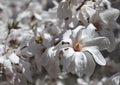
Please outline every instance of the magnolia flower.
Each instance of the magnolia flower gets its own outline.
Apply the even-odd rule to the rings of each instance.
[[[76,15],[78,19],[80,19],[81,22],[86,26],[90,25],[89,24],[89,23],[93,23],[93,24],[97,29],[98,33],[99,31],[100,36],[104,36],[108,38],[110,41],[110,46],[107,50],[110,52],[114,50],[116,46],[115,38],[114,35],[113,30],[117,28],[120,28],[120,26],[116,21],[120,14],[119,10],[111,7],[111,5],[109,1],[108,0],[104,0],[100,1],[99,0],[95,2],[89,1],[87,1],[81,8],[78,12],[78,14]]]
[[[97,29],[97,30],[101,36],[106,36],[110,41],[110,46],[107,50],[110,52],[114,50],[116,48],[116,44],[114,35],[113,31],[117,28],[118,30],[120,27],[120,25],[116,22],[118,21],[116,21],[120,14],[120,11],[116,9],[112,8],[108,9],[105,10],[105,11],[98,13],[100,14],[96,13],[91,19],[91,21]]]
[[[61,57],[60,61],[61,59],[61,64],[63,67],[63,71],[67,72],[71,72],[76,74],[80,76],[85,73],[89,75],[89,76],[93,73],[95,66],[94,60],[97,64],[104,66],[105,64],[106,66],[106,62],[104,58],[100,52],[99,50],[103,50],[108,48],[109,46],[109,40],[105,37],[99,37],[97,33],[95,32],[96,28],[91,24],[86,28],[82,26],[79,26],[73,30],[67,30],[63,35],[62,40],[56,47],[56,49],[59,49],[60,59]],[[87,67],[88,69],[89,67],[89,72],[86,71],[88,71]]]
[[[78,12],[76,16],[78,19],[79,20],[85,25],[88,25],[89,24],[89,20],[96,12],[95,6],[95,2],[90,1],[86,1],[86,3],[82,6],[80,10],[78,10]]]

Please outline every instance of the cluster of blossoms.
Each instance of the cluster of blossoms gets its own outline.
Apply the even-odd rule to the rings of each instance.
[[[116,47],[115,36],[113,30],[120,28],[120,26],[116,21],[120,14],[119,10],[112,7],[110,2],[107,0],[61,0],[60,2],[56,0],[42,0],[36,1],[25,0],[17,1],[17,3],[13,0],[11,2],[7,1],[5,6],[4,0],[2,0],[0,4],[0,62],[0,68],[1,76],[5,76],[5,77],[11,84],[16,85],[33,85],[36,81],[36,85],[66,85],[59,80],[65,79],[68,73],[74,74],[79,77],[77,85],[94,85],[89,80],[95,69],[96,65],[105,66],[106,64],[106,60],[102,55],[101,51],[106,51],[110,52],[114,51]],[[108,80],[104,81],[104,85],[107,85],[111,82],[111,85],[120,85],[120,76],[119,72],[118,74],[112,77]],[[45,7],[47,6],[51,6],[52,3],[53,7]],[[45,77],[41,79],[40,76],[44,76]],[[82,80],[83,76],[86,81]],[[37,80],[36,76],[39,76]],[[103,85],[101,82],[99,85]],[[94,84],[98,85],[99,84],[94,83]],[[48,80],[48,82],[45,81]]]

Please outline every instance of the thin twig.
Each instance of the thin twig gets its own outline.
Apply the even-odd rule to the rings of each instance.
[[[84,5],[87,0],[84,0],[80,6],[76,9],[76,11],[80,10],[83,5]]]

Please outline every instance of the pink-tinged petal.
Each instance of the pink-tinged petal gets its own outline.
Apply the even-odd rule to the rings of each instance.
[[[73,56],[74,57],[75,67],[75,71],[78,76],[82,76],[83,75],[87,65],[87,59],[85,55],[81,52],[75,52]]]
[[[89,40],[87,40],[82,44],[86,47],[87,46],[96,46],[100,49],[98,50],[103,50],[109,48],[110,44],[110,40],[109,42],[108,38],[104,37],[97,37]]]
[[[92,56],[89,52],[84,52],[85,57],[86,55],[87,61],[87,66],[85,70],[85,75],[88,77],[90,77],[93,73],[95,69],[95,67],[96,65]]]
[[[106,64],[106,60],[105,59],[97,48],[97,47],[92,46],[90,47],[86,47],[81,50],[86,51],[87,51],[92,54],[93,57],[96,63],[100,65],[105,66]]]
[[[6,59],[6,61],[5,59],[3,63],[4,67],[8,68],[11,72],[13,72],[12,65],[10,60]]]

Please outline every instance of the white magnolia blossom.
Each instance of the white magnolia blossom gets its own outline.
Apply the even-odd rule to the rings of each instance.
[[[73,30],[69,30],[64,33],[62,38],[63,38],[61,42],[60,42],[56,48],[57,49],[59,49],[60,59],[61,57],[61,63],[63,66],[63,71],[68,72],[70,72],[78,74],[80,76],[84,73],[86,68],[87,68],[87,62],[88,64],[87,60],[88,61],[90,62],[89,63],[93,65],[93,69],[95,67],[94,61],[95,61],[97,64],[105,66],[106,62],[104,58],[100,52],[99,50],[103,50],[108,48],[109,46],[109,40],[105,37],[99,37],[97,33],[95,31],[96,28],[91,24],[86,28],[82,26],[79,26]],[[88,74],[92,74],[93,70],[91,68],[92,72]],[[91,61],[88,60],[92,59],[91,60]],[[87,35],[85,34],[88,33]],[[94,60],[93,62],[93,58]],[[90,58],[87,58],[88,57]]]
[[[100,34],[100,35],[108,37],[108,38],[110,41],[110,47],[108,49],[109,52],[113,51],[115,49],[116,45],[115,39],[114,35],[113,30],[118,29],[120,28],[120,25],[116,22],[118,21],[116,21],[120,14],[120,11],[116,9],[112,8],[110,9],[108,9],[100,13],[99,12],[99,16],[94,15],[96,16],[92,16],[97,19],[95,20],[94,18],[92,22],[93,22],[96,27],[97,27]]]
[[[0,85],[2,85],[7,81],[10,83],[6,85],[120,85],[120,73],[118,73],[120,71],[119,54],[119,47],[120,42],[119,30],[120,29],[119,20],[120,11],[114,7],[119,7],[119,0],[61,0],[0,0]],[[109,78],[114,73],[118,74],[116,74]],[[116,40],[118,40],[116,45]],[[109,2],[112,1],[113,3]]]

